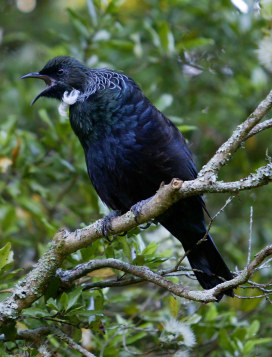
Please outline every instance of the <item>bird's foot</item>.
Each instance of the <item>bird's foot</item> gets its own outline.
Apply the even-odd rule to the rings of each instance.
[[[121,215],[121,211],[115,210],[113,211],[112,211],[103,219],[101,229],[103,234],[107,239],[110,234],[111,234],[112,230],[111,221],[112,219]]]
[[[134,213],[135,217],[135,221],[139,224],[138,219],[141,214],[142,208],[143,207],[145,203],[149,202],[151,198],[149,198],[144,200],[143,200],[137,203],[130,208],[130,212],[131,211]]]

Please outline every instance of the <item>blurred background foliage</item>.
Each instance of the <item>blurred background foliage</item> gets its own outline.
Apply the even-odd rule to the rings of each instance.
[[[210,158],[221,143],[228,138],[234,128],[243,121],[271,89],[269,68],[272,63],[271,25],[271,2],[239,1],[137,0],[68,0],[2,0],[0,5],[0,236],[2,249],[0,253],[0,289],[7,289],[35,263],[58,228],[65,226],[74,229],[89,223],[104,215],[108,211],[98,199],[88,179],[82,150],[66,119],[59,117],[56,101],[41,100],[32,108],[29,103],[43,87],[43,83],[18,80],[21,75],[40,70],[49,59],[57,55],[71,55],[93,67],[108,67],[125,72],[138,82],[149,99],[176,123],[188,141],[199,168]],[[153,356],[241,356],[270,355],[272,309],[269,299],[226,299],[218,305],[210,304],[206,306],[178,299],[153,286],[147,284],[134,287],[81,291],[81,287],[57,296],[52,291],[24,313],[24,318],[17,324],[16,328],[33,328],[46,324],[57,323],[48,319],[53,316],[78,327],[67,329],[72,337],[94,353],[101,356],[130,356],[134,353]],[[217,219],[211,230],[219,248],[232,270],[244,268],[247,259],[250,207],[254,206],[253,237],[253,253],[272,241],[271,185],[249,192],[242,192]],[[107,256],[140,263],[155,268],[164,261],[163,267],[172,266],[182,253],[181,245],[158,226],[143,232],[136,230],[126,238],[119,238],[112,244],[102,240],[87,249],[72,255],[64,265],[69,268],[81,261]],[[269,130],[250,139],[222,171],[220,178],[228,181],[242,178],[269,160],[271,143]],[[36,348],[10,342],[0,349],[2,356],[24,351],[34,356],[38,353]],[[206,200],[210,214],[214,215],[225,202],[227,195],[207,195]],[[94,281],[121,274],[106,269],[88,277]],[[52,336],[50,341],[61,357],[72,354]],[[265,269],[253,278],[258,282],[270,281],[272,271]],[[236,294],[248,296],[260,295],[259,291],[239,289]],[[171,317],[179,319],[175,334],[166,323]],[[197,288],[195,282],[185,278],[180,278],[185,284]],[[262,46],[264,39],[268,39],[268,47]]]

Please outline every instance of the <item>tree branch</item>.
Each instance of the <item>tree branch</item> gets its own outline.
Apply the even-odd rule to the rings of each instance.
[[[265,121],[256,125],[249,133],[245,138],[244,140],[246,140],[260,132],[270,128],[272,127],[272,119],[269,119]]]
[[[118,264],[123,261],[115,259],[109,258],[111,259],[100,259],[92,260],[86,263],[78,264],[74,269],[68,270],[58,269],[56,273],[60,280],[61,286],[67,288],[71,288],[72,284],[75,280],[79,279],[84,276],[93,271],[100,269],[104,267],[110,267],[115,269],[122,270],[122,265]],[[133,276],[126,279],[117,281],[109,280],[105,281],[112,287],[119,287],[133,284],[147,280],[142,277],[140,278]],[[183,275],[188,276],[188,271],[185,272],[186,268],[182,267],[178,267],[175,269],[162,269],[157,271],[156,274],[162,276],[172,276],[176,273],[178,273],[174,275]],[[84,290],[93,286],[92,282],[91,285],[87,284],[84,285]],[[94,282],[95,287],[99,286],[101,282]],[[129,264],[130,268],[134,266]]]
[[[259,252],[251,263],[235,277],[231,280],[223,282],[212,289],[201,291],[195,291],[186,289],[180,284],[176,284],[164,278],[165,272],[159,271],[156,273],[147,267],[143,266],[138,266],[126,263],[120,260],[111,258],[109,259],[105,259],[93,260],[87,263],[80,264],[73,269],[68,271],[58,270],[58,275],[63,283],[67,284],[67,283],[79,278],[96,269],[107,267],[120,270],[126,273],[128,273],[159,286],[167,290],[176,295],[187,299],[205,303],[209,302],[216,301],[216,295],[231,288],[234,288],[246,282],[254,272],[256,267],[258,267],[268,256],[272,255],[272,245],[269,245]]]
[[[210,181],[214,182],[217,178],[218,173],[221,167],[225,165],[236,151],[239,147],[241,143],[245,140],[247,136],[253,128],[257,125],[267,112],[271,109],[272,103],[272,90],[268,95],[258,106],[243,123],[238,126],[234,131],[229,139],[217,150],[215,154],[206,165],[205,164],[199,173],[198,177],[206,178]]]
[[[197,179],[190,181],[182,181],[174,178],[170,184],[162,186],[152,198],[143,205],[141,213],[136,222],[134,213],[130,211],[123,215],[112,220],[112,234],[118,234],[131,229],[140,224],[147,222],[163,213],[175,202],[183,198],[204,193],[237,192],[265,185],[272,180],[272,163],[258,169],[257,172],[239,181],[231,182],[216,182],[218,171],[231,157],[252,130],[255,125],[259,122],[272,106],[272,90],[265,99],[248,118],[245,122],[238,126],[230,137],[217,151],[213,157],[202,169]],[[56,271],[61,265],[66,256],[82,248],[86,247],[96,240],[103,237],[102,228],[102,218],[94,223],[82,229],[78,229],[73,232],[63,229],[56,233],[48,249],[31,272],[24,277],[14,288],[10,296],[0,303],[0,328],[6,321],[16,319],[22,310],[26,308],[43,295],[51,278],[55,275]],[[220,292],[245,282],[253,271],[250,264],[240,275],[230,281],[225,282],[210,290],[204,291],[190,291],[179,285],[178,286],[145,267],[133,266],[123,262],[117,263],[112,259],[111,266],[131,273],[140,278],[147,279],[152,282],[167,289],[177,295],[190,299],[203,302],[215,301],[215,296]],[[271,245],[259,253],[270,254]],[[257,264],[261,259],[259,254],[251,264]]]

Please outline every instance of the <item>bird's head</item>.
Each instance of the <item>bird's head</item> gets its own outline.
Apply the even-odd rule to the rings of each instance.
[[[77,60],[71,57],[67,56],[58,56],[49,61],[39,72],[33,72],[25,75],[21,77],[21,79],[30,78],[36,78],[44,80],[46,84],[46,88],[34,98],[31,104],[33,104],[41,97],[49,97],[61,100],[65,91],[71,92],[74,89],[76,89],[83,92],[88,76],[88,68],[83,65]]]

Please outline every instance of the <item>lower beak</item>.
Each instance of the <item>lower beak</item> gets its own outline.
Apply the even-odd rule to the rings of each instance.
[[[27,74],[20,77],[20,79],[31,78],[36,78],[44,80],[47,86],[44,90],[40,93],[32,100],[31,105],[33,105],[43,94],[48,88],[53,86],[54,84],[55,86],[56,81],[52,78],[46,75],[43,75],[38,72],[33,72],[28,74]]]

